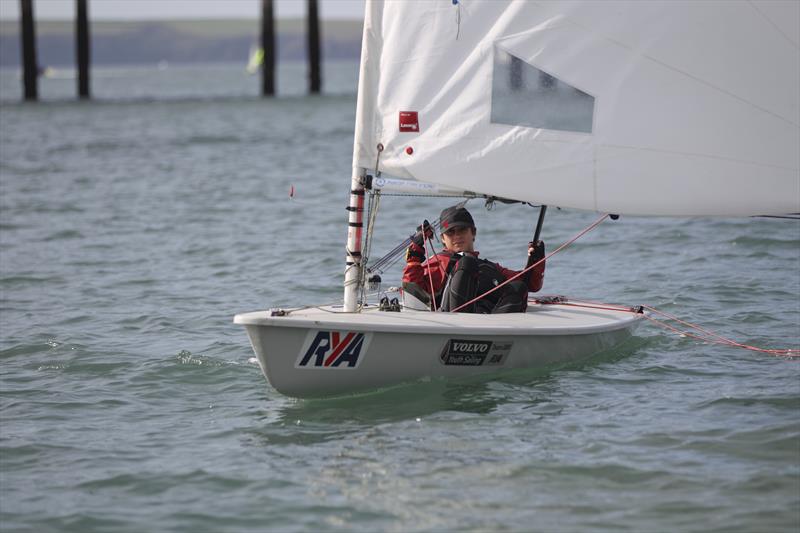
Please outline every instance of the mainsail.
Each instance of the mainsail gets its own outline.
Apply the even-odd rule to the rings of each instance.
[[[598,2],[593,0],[570,2],[443,0],[382,2],[375,0],[366,2],[353,167],[373,169],[379,143],[386,147],[380,156],[380,170],[386,174],[518,200],[594,211],[640,215],[756,215],[800,212],[800,2]]]

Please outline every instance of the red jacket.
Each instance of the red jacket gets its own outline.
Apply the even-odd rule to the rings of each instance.
[[[444,286],[447,276],[446,270],[451,258],[451,253],[445,250],[423,262],[410,258],[404,269],[402,281],[415,283],[427,293],[431,295],[431,283],[433,286],[433,294],[438,293]],[[531,272],[528,288],[530,292],[537,292],[542,288],[545,268],[545,263],[543,262],[536,267]],[[520,272],[503,267],[497,263],[493,263],[502,276],[507,280]],[[421,248],[412,243],[411,246],[421,252]],[[471,255],[478,256],[479,252],[470,252]]]

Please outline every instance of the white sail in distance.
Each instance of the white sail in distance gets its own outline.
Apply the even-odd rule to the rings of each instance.
[[[741,216],[800,212],[800,1],[664,2],[592,1],[559,2],[476,0],[369,1],[366,5],[353,166],[373,169],[379,143],[386,147],[380,157],[380,170],[390,175],[534,203],[619,214],[691,216],[698,215]]]

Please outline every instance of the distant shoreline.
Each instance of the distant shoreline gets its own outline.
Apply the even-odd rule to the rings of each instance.
[[[244,63],[240,61],[206,61],[204,62],[167,62],[167,68],[189,68],[202,66],[212,68],[216,66],[221,68],[225,67],[240,66],[244,72]],[[95,72],[102,70],[109,71],[117,69],[122,70],[133,70],[137,69],[148,70],[157,70],[161,66],[157,63],[100,64],[91,66]],[[42,75],[44,79],[56,80],[67,79],[75,79],[74,74],[78,71],[74,65],[53,66],[56,76]],[[359,63],[359,58],[346,58],[344,59],[323,59],[323,66],[328,65]],[[21,65],[0,65],[0,71],[5,75],[21,73]],[[278,70],[282,65],[305,65],[305,60],[288,59],[277,65]],[[67,74],[72,75],[67,78]]]
[[[185,29],[204,30],[216,33],[239,33],[253,29],[258,30],[260,22],[258,19],[179,19],[145,20],[105,20],[89,21],[93,33],[97,31],[118,31],[125,28],[147,25],[162,25]],[[75,24],[74,20],[58,20],[36,19],[36,25],[37,35],[52,33],[73,33]],[[323,29],[343,29],[362,28],[362,19],[334,19],[320,21]],[[279,31],[299,31],[305,29],[305,18],[280,18],[275,20],[276,26]],[[0,36],[11,33],[17,34],[19,30],[19,21],[10,19],[0,19]]]
[[[163,61],[178,64],[246,61],[251,46],[259,41],[260,29],[258,19],[236,19],[216,20],[205,19],[201,20],[139,21],[91,21],[92,65],[116,65],[151,64]],[[74,22],[66,20],[39,20],[36,25],[37,39],[37,54],[41,65],[63,67],[75,65]],[[360,55],[362,20],[323,20],[321,29],[323,59],[342,60],[358,59]],[[276,23],[278,61],[299,61],[305,59],[305,19],[278,19]],[[20,66],[19,21],[1,20],[0,25],[0,67]]]

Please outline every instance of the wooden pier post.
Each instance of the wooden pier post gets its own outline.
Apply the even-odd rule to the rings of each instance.
[[[88,20],[88,0],[76,0],[76,55],[78,75],[78,96],[81,100],[90,98],[90,72],[89,68],[90,60],[90,36]]]
[[[261,44],[264,54],[262,69],[262,96],[273,96],[275,93],[275,61],[276,43],[274,27],[273,0],[262,0],[261,35]]]
[[[21,30],[21,39],[23,74],[23,91],[25,100],[34,101],[38,99],[38,64],[36,54],[36,44],[35,29],[33,7],[33,0],[20,0]]]
[[[308,0],[307,26],[308,48],[309,72],[309,91],[312,95],[320,93],[321,87],[321,82],[320,63],[321,59],[320,30],[318,8],[318,4],[317,0]]]

